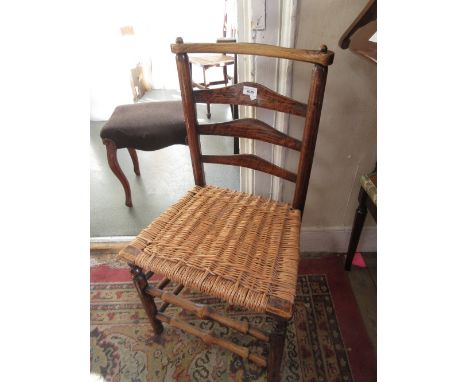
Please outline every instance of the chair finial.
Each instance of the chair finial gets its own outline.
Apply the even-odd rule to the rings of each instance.
[[[325,44],[321,44],[320,48],[320,52],[325,53],[327,53],[328,49],[326,45]]]
[[[182,37],[177,37],[176,40],[176,44],[183,44],[183,40]]]

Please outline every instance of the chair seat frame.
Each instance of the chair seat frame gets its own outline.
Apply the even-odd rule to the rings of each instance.
[[[176,58],[189,146],[195,182],[197,186],[205,186],[203,163],[218,163],[245,166],[274,175],[296,183],[292,207],[303,212],[315,148],[328,67],[333,61],[334,54],[323,45],[319,51],[283,48],[261,44],[234,43],[186,44],[179,38],[170,46]],[[184,285],[178,284],[173,292],[168,292],[163,289],[172,281],[167,278],[162,279],[157,286],[150,285],[149,280],[155,274],[138,266],[134,262],[141,250],[129,245],[120,252],[119,257],[128,263],[140,299],[156,336],[163,332],[163,322],[200,338],[207,344],[220,346],[261,367],[267,367],[267,381],[279,381],[287,325],[292,316],[292,306],[286,308],[280,304],[274,309],[266,313],[273,319],[273,330],[269,333],[265,333],[245,322],[241,322],[222,315],[206,305],[196,304],[179,296],[184,289]],[[188,53],[212,53],[247,54],[296,60],[312,63],[314,67],[307,105],[288,98],[258,85],[257,100],[252,100],[248,97],[239,97],[245,84],[239,84],[224,88],[194,91],[192,83]],[[240,120],[221,124],[197,125],[195,102],[218,103],[248,105],[286,112],[304,117],[305,122],[302,142],[277,132],[271,127],[258,121]],[[300,152],[298,170],[295,174],[280,168],[253,155],[203,156],[200,147],[199,134],[208,134],[240,136],[261,140],[280,145]],[[222,325],[270,344],[269,352],[267,357],[252,353],[249,349],[199,329],[185,321],[170,317],[164,313],[170,303],[194,314],[201,319],[213,320]],[[157,308],[154,298],[159,298],[163,302]]]

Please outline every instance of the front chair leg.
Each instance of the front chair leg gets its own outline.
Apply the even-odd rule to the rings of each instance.
[[[156,336],[160,334],[163,330],[163,326],[161,321],[156,318],[158,311],[155,303],[153,297],[145,292],[148,285],[147,279],[144,273],[141,268],[130,264],[133,281],[138,293],[146,313],[149,319],[153,329]]]
[[[132,207],[132,202],[131,195],[130,186],[127,179],[120,166],[117,159],[117,149],[115,144],[112,140],[108,139],[103,139],[103,143],[105,144],[107,153],[107,157],[108,163],[112,171],[117,177],[121,183],[124,189],[125,195],[125,203],[127,207]]]
[[[280,382],[280,374],[286,333],[287,321],[279,317],[273,317],[274,322],[273,329],[270,335],[270,349],[268,357],[267,370],[267,382]]]

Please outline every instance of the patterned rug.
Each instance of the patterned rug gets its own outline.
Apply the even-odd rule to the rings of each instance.
[[[91,276],[91,372],[106,381],[127,382],[148,381],[266,381],[266,371],[228,351],[215,346],[209,347],[197,338],[164,324],[164,332],[155,339],[126,267],[111,260],[103,263],[92,261]],[[362,373],[365,362],[355,362],[359,373],[353,373],[355,365],[351,364],[352,343],[344,340],[338,319],[329,278],[326,272],[317,274],[308,271],[320,258],[301,263],[301,274],[299,278],[294,316],[287,329],[287,336],[282,366],[282,381],[375,381],[374,371]],[[175,307],[171,307],[166,310],[167,315],[174,315],[204,330],[210,331],[237,344],[245,346],[259,354],[267,355],[267,345],[249,336],[240,335],[235,331],[196,317]],[[219,300],[189,291],[183,295],[196,303],[209,304],[232,318],[246,321],[265,331],[271,330],[271,322],[268,316],[228,307]]]

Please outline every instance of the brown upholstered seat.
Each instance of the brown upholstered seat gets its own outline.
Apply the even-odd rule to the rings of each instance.
[[[101,139],[111,139],[115,144],[117,149],[130,147],[140,150],[148,151],[157,150],[175,144],[185,144],[186,131],[181,101],[165,101],[161,102],[150,102],[118,106],[114,111],[111,117],[101,130]]]
[[[245,193],[209,186],[202,187],[196,186],[139,234],[119,255],[125,260],[127,254],[136,255],[135,264],[143,268],[164,276],[185,286],[222,299],[232,304],[263,313],[270,312],[288,319],[292,316],[292,309],[295,296],[299,258],[299,237],[301,221],[301,213],[286,203],[281,203]]]
[[[107,156],[109,166],[121,183],[125,192],[125,204],[130,207],[132,206],[131,192],[129,183],[118,162],[116,153],[118,149],[127,148],[132,159],[135,175],[140,176],[139,164],[136,150],[152,151],[157,150],[176,144],[186,144],[186,129],[181,101],[164,101],[160,102],[151,102],[117,106],[109,120],[103,127],[100,134],[103,142],[106,146]]]

